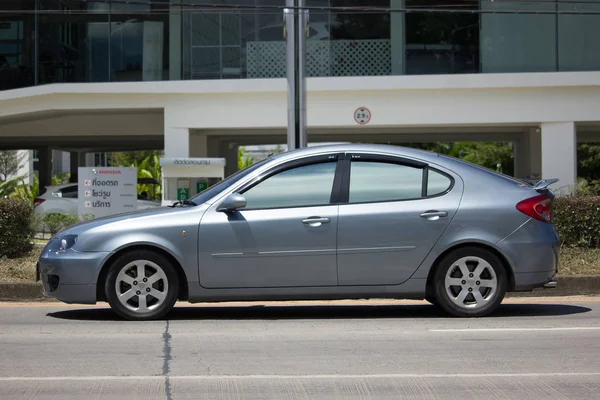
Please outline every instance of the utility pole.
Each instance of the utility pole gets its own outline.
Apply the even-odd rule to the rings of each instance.
[[[286,8],[284,10],[284,35],[286,39],[286,49],[288,93],[288,123],[287,140],[288,150],[307,147],[306,120],[306,40],[308,33],[308,10],[304,9],[305,0],[286,0]]]

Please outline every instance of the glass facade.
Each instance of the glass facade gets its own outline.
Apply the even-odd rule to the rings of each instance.
[[[177,2],[166,0],[139,0],[129,3],[123,0],[90,1],[74,0],[1,0],[0,5],[0,90],[54,83],[150,81],[170,80],[270,78],[284,77],[286,49],[283,33],[282,10],[264,8],[237,10],[205,8],[205,0],[184,0]],[[307,50],[307,72],[309,76],[365,76],[570,71],[600,71],[600,3],[595,0],[576,2],[548,1],[541,2],[455,0],[451,2],[436,0],[307,0],[308,7],[352,7],[369,6],[403,9],[409,12],[354,12],[335,9],[311,10]],[[282,6],[285,0],[219,0],[221,5]],[[590,15],[573,14],[572,11],[584,11]],[[433,11],[440,8],[462,12]]]

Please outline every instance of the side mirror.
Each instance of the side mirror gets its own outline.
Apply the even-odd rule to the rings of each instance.
[[[219,206],[216,211],[221,212],[236,211],[239,209],[245,208],[247,204],[247,200],[241,194],[237,193],[233,193],[226,198]]]

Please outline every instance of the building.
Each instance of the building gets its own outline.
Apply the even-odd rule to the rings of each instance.
[[[236,169],[237,146],[286,143],[287,109],[282,11],[273,7],[284,4],[283,0],[220,0],[221,8],[197,7],[206,0],[158,1],[4,0],[0,6],[0,148],[35,149],[42,183],[49,182],[52,160],[70,168],[92,163],[96,153],[119,150],[164,149],[166,156],[219,156],[228,159],[227,174]],[[312,10],[307,51],[308,75],[308,137],[310,142],[352,141],[393,143],[441,141],[510,141],[515,151],[515,174],[522,178],[559,177],[561,187],[576,182],[576,143],[600,141],[600,41],[600,5],[597,1],[567,2],[388,0],[306,0]],[[351,12],[334,8],[360,5],[389,7],[410,12]],[[259,7],[254,9],[226,9],[227,4]],[[443,11],[432,11],[442,3]]]

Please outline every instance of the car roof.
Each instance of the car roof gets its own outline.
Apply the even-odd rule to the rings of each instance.
[[[401,156],[429,161],[439,160],[439,154],[434,152],[396,145],[380,144],[340,143],[342,144],[333,144],[319,145],[292,150],[278,155],[282,158],[286,158],[293,159],[299,156],[306,156],[332,152],[368,152]]]

